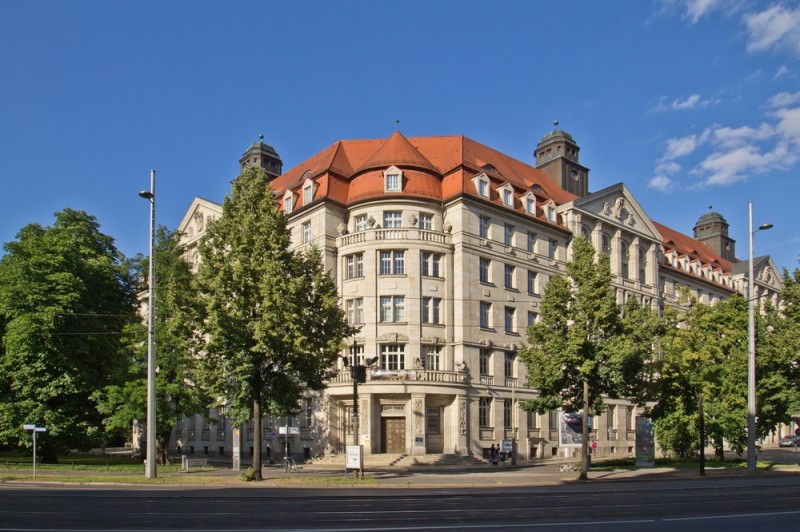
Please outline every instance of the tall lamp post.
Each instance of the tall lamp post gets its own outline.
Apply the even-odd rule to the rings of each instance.
[[[772,228],[773,224],[762,224],[754,232],[753,227],[752,200],[748,203],[749,215],[749,237],[748,292],[748,417],[748,461],[747,465],[748,473],[754,474],[756,470],[755,426],[756,416],[756,374],[755,351],[755,307],[754,282],[754,264],[753,237],[756,232]]]
[[[146,199],[150,202],[150,225],[149,262],[148,341],[147,370],[147,398],[146,457],[145,478],[156,478],[156,391],[155,368],[155,263],[154,251],[155,243],[155,170],[150,170],[150,191],[139,191],[139,196]]]

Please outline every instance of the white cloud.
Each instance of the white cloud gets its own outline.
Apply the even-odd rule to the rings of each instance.
[[[790,70],[784,65],[780,65],[782,66],[778,69],[773,77],[773,80],[781,78],[786,76],[790,74]]]
[[[778,93],[771,97],[768,101],[768,106],[774,108],[783,108],[800,103],[800,91],[794,93],[782,92]]]
[[[672,180],[667,176],[663,175],[659,175],[652,178],[649,182],[647,186],[650,188],[663,192],[671,192],[673,188],[674,184]]]
[[[690,154],[698,147],[698,139],[697,135],[691,135],[683,137],[668,139],[666,143],[666,150],[661,162],[666,161],[686,156]]]
[[[671,102],[667,102],[666,97],[661,96],[658,101],[651,110],[651,112],[676,111],[688,110],[698,108],[704,108],[717,101],[708,99],[703,100],[699,94],[693,94],[682,100],[676,99]]]
[[[751,52],[759,52],[785,49],[792,53],[800,55],[800,32],[798,28],[800,24],[800,8],[795,9],[787,7],[781,4],[777,4],[761,12],[745,15],[744,19],[748,35],[747,50]]]
[[[778,109],[771,114],[778,119],[777,130],[786,141],[792,143],[796,148],[800,148],[800,107],[794,107],[796,108]]]
[[[674,161],[663,160],[658,163],[656,167],[656,171],[662,174],[673,174],[677,173],[682,169],[681,165]]]
[[[698,185],[702,187],[718,185],[729,185],[746,180],[750,174],[759,174],[779,169],[784,169],[797,161],[797,155],[790,152],[789,147],[786,142],[781,142],[771,151],[764,153],[755,145],[749,145],[741,146],[731,150],[714,152],[701,162],[693,172],[704,176]]]
[[[682,19],[688,20],[691,25],[697,24],[702,18],[707,17],[716,12],[721,12],[724,14],[731,14],[737,11],[739,7],[743,4],[742,0],[660,0],[661,6],[660,10],[661,14],[679,11]]]
[[[732,148],[748,144],[758,140],[765,140],[775,135],[775,129],[768,124],[763,123],[757,128],[746,126],[737,128],[725,127],[718,127],[713,130],[713,140],[714,144],[725,148]]]

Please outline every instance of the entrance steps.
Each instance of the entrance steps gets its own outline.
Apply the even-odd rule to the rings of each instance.
[[[486,463],[470,455],[454,454],[429,454],[421,455],[399,454],[364,454],[364,463],[371,468],[389,467],[408,468],[417,467],[460,469],[484,465]],[[344,454],[326,455],[312,461],[314,465],[344,466],[345,458]]]

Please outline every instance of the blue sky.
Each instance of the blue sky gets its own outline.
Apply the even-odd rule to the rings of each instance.
[[[52,224],[53,213],[68,207],[92,213],[127,256],[148,250],[148,205],[136,193],[149,187],[149,169],[157,169],[158,222],[175,229],[195,195],[221,202],[238,170],[238,158],[260,133],[279,152],[287,169],[340,139],[389,137],[398,119],[406,137],[462,134],[532,164],[534,147],[557,119],[581,146],[581,163],[589,167],[591,191],[623,181],[651,218],[687,234],[710,206],[728,220],[739,258],[747,258],[747,201],[754,201],[754,224],[774,223],[774,229],[756,235],[756,255],[771,254],[779,267],[798,268],[800,233],[797,199],[800,184],[800,1],[675,0],[629,1],[342,1],[252,2],[170,1],[0,1],[0,241],[9,242],[26,223]]]

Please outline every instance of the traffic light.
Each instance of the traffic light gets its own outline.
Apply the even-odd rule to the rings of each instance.
[[[355,378],[358,383],[366,383],[366,366],[361,365],[357,365],[355,368]]]

